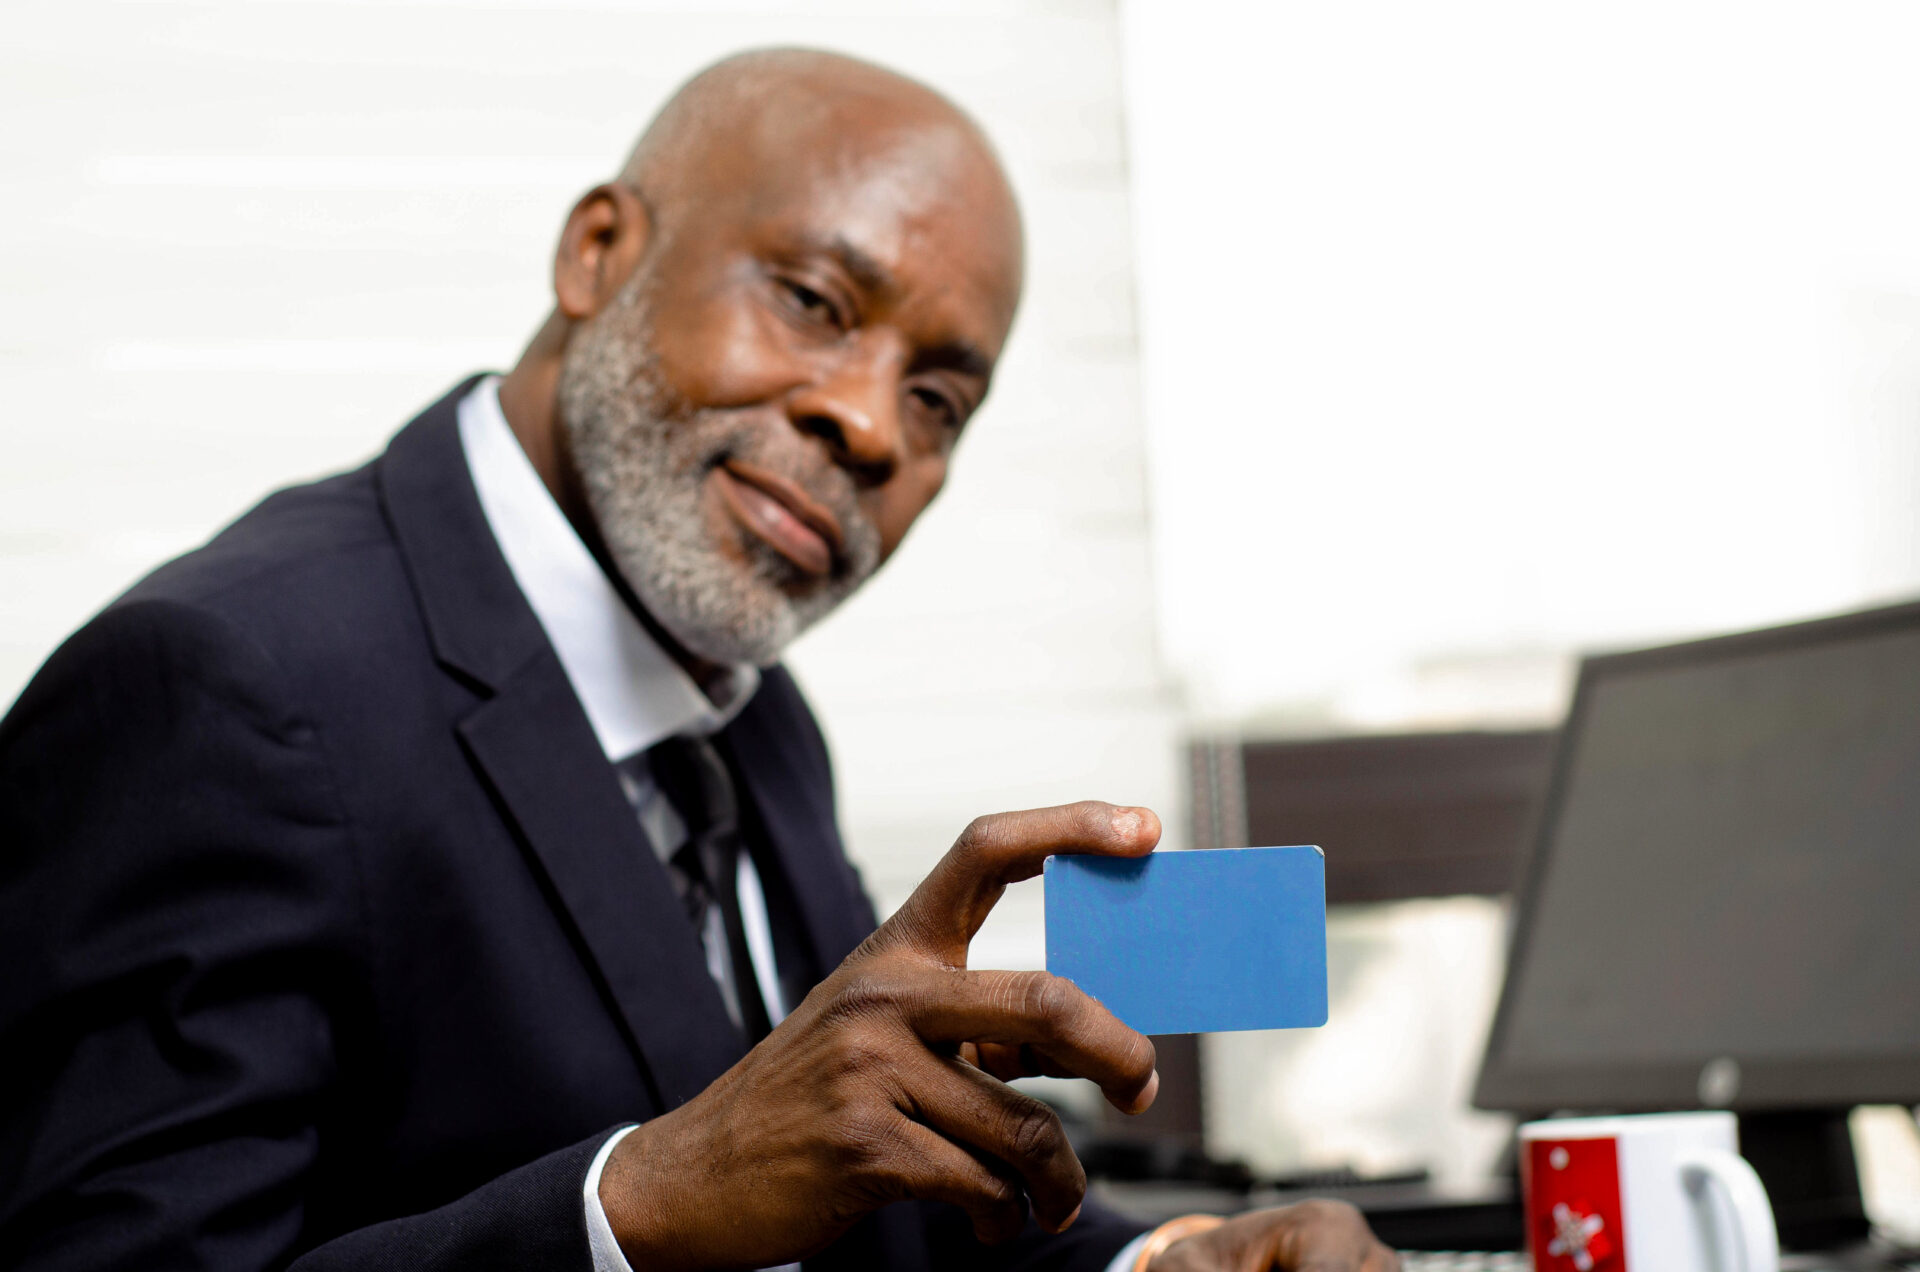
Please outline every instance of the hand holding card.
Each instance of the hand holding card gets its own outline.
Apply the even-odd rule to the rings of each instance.
[[[1044,865],[1047,971],[1070,979],[1131,1027],[1147,1035],[1321,1026],[1328,1020],[1324,856],[1318,847],[1297,846],[1155,853],[1135,859],[1063,855],[1050,857]]]

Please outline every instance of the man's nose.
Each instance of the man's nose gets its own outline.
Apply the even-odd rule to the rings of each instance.
[[[838,369],[833,375],[794,392],[787,401],[788,416],[799,430],[824,441],[836,462],[848,470],[863,486],[883,485],[900,466],[902,437],[898,379],[886,358],[862,359]]]

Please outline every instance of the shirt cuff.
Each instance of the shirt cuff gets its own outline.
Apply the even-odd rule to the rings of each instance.
[[[1136,1237],[1118,1251],[1107,1266],[1106,1272],[1128,1272],[1153,1233],[1152,1228]],[[616,1268],[613,1272],[621,1272]]]
[[[583,1187],[583,1200],[593,1272],[634,1272],[619,1247],[599,1195],[599,1184],[605,1166],[615,1146],[635,1128],[637,1124],[620,1128],[604,1142],[591,1162]]]

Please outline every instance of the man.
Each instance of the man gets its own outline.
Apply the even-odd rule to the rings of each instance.
[[[1083,1206],[1084,1178],[1051,1112],[999,1080],[1032,1071],[1092,1077],[1121,1109],[1145,1108],[1157,1087],[1151,1045],[1065,981],[966,969],[966,946],[1003,888],[1059,850],[1139,855],[1158,839],[1151,812],[1092,804],[982,818],[878,931],[838,842],[825,749],[778,653],[883,563],[942,484],[950,448],[984,397],[1021,289],[1021,235],[1012,192],[976,126],[927,88],[840,56],[788,51],[735,57],[690,82],[651,125],[622,174],[574,207],[554,260],[555,309],[511,374],[460,385],[363,470],[277,495],[110,606],[53,656],[0,728],[0,1039],[9,1069],[0,1157],[0,1250],[23,1267],[569,1268],[924,1267],[1388,1268],[1392,1261],[1350,1210],[1322,1205],[1251,1216],[1173,1241]]]

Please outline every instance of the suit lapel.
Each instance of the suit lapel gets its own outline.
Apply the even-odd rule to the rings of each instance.
[[[483,701],[455,724],[462,743],[523,841],[652,1080],[663,1110],[678,1107],[741,1057],[745,1046],[707,972],[701,948],[536,617],[518,589],[480,509],[457,434],[456,408],[471,380],[431,407],[397,436],[381,464],[382,498],[421,603],[437,657],[448,670],[480,691]]]
[[[550,653],[531,662],[493,698],[460,722],[460,734],[530,847],[653,1077],[664,1110],[675,1108],[702,1090],[744,1054],[744,1045],[708,973],[699,942],[599,747],[557,658]]]

